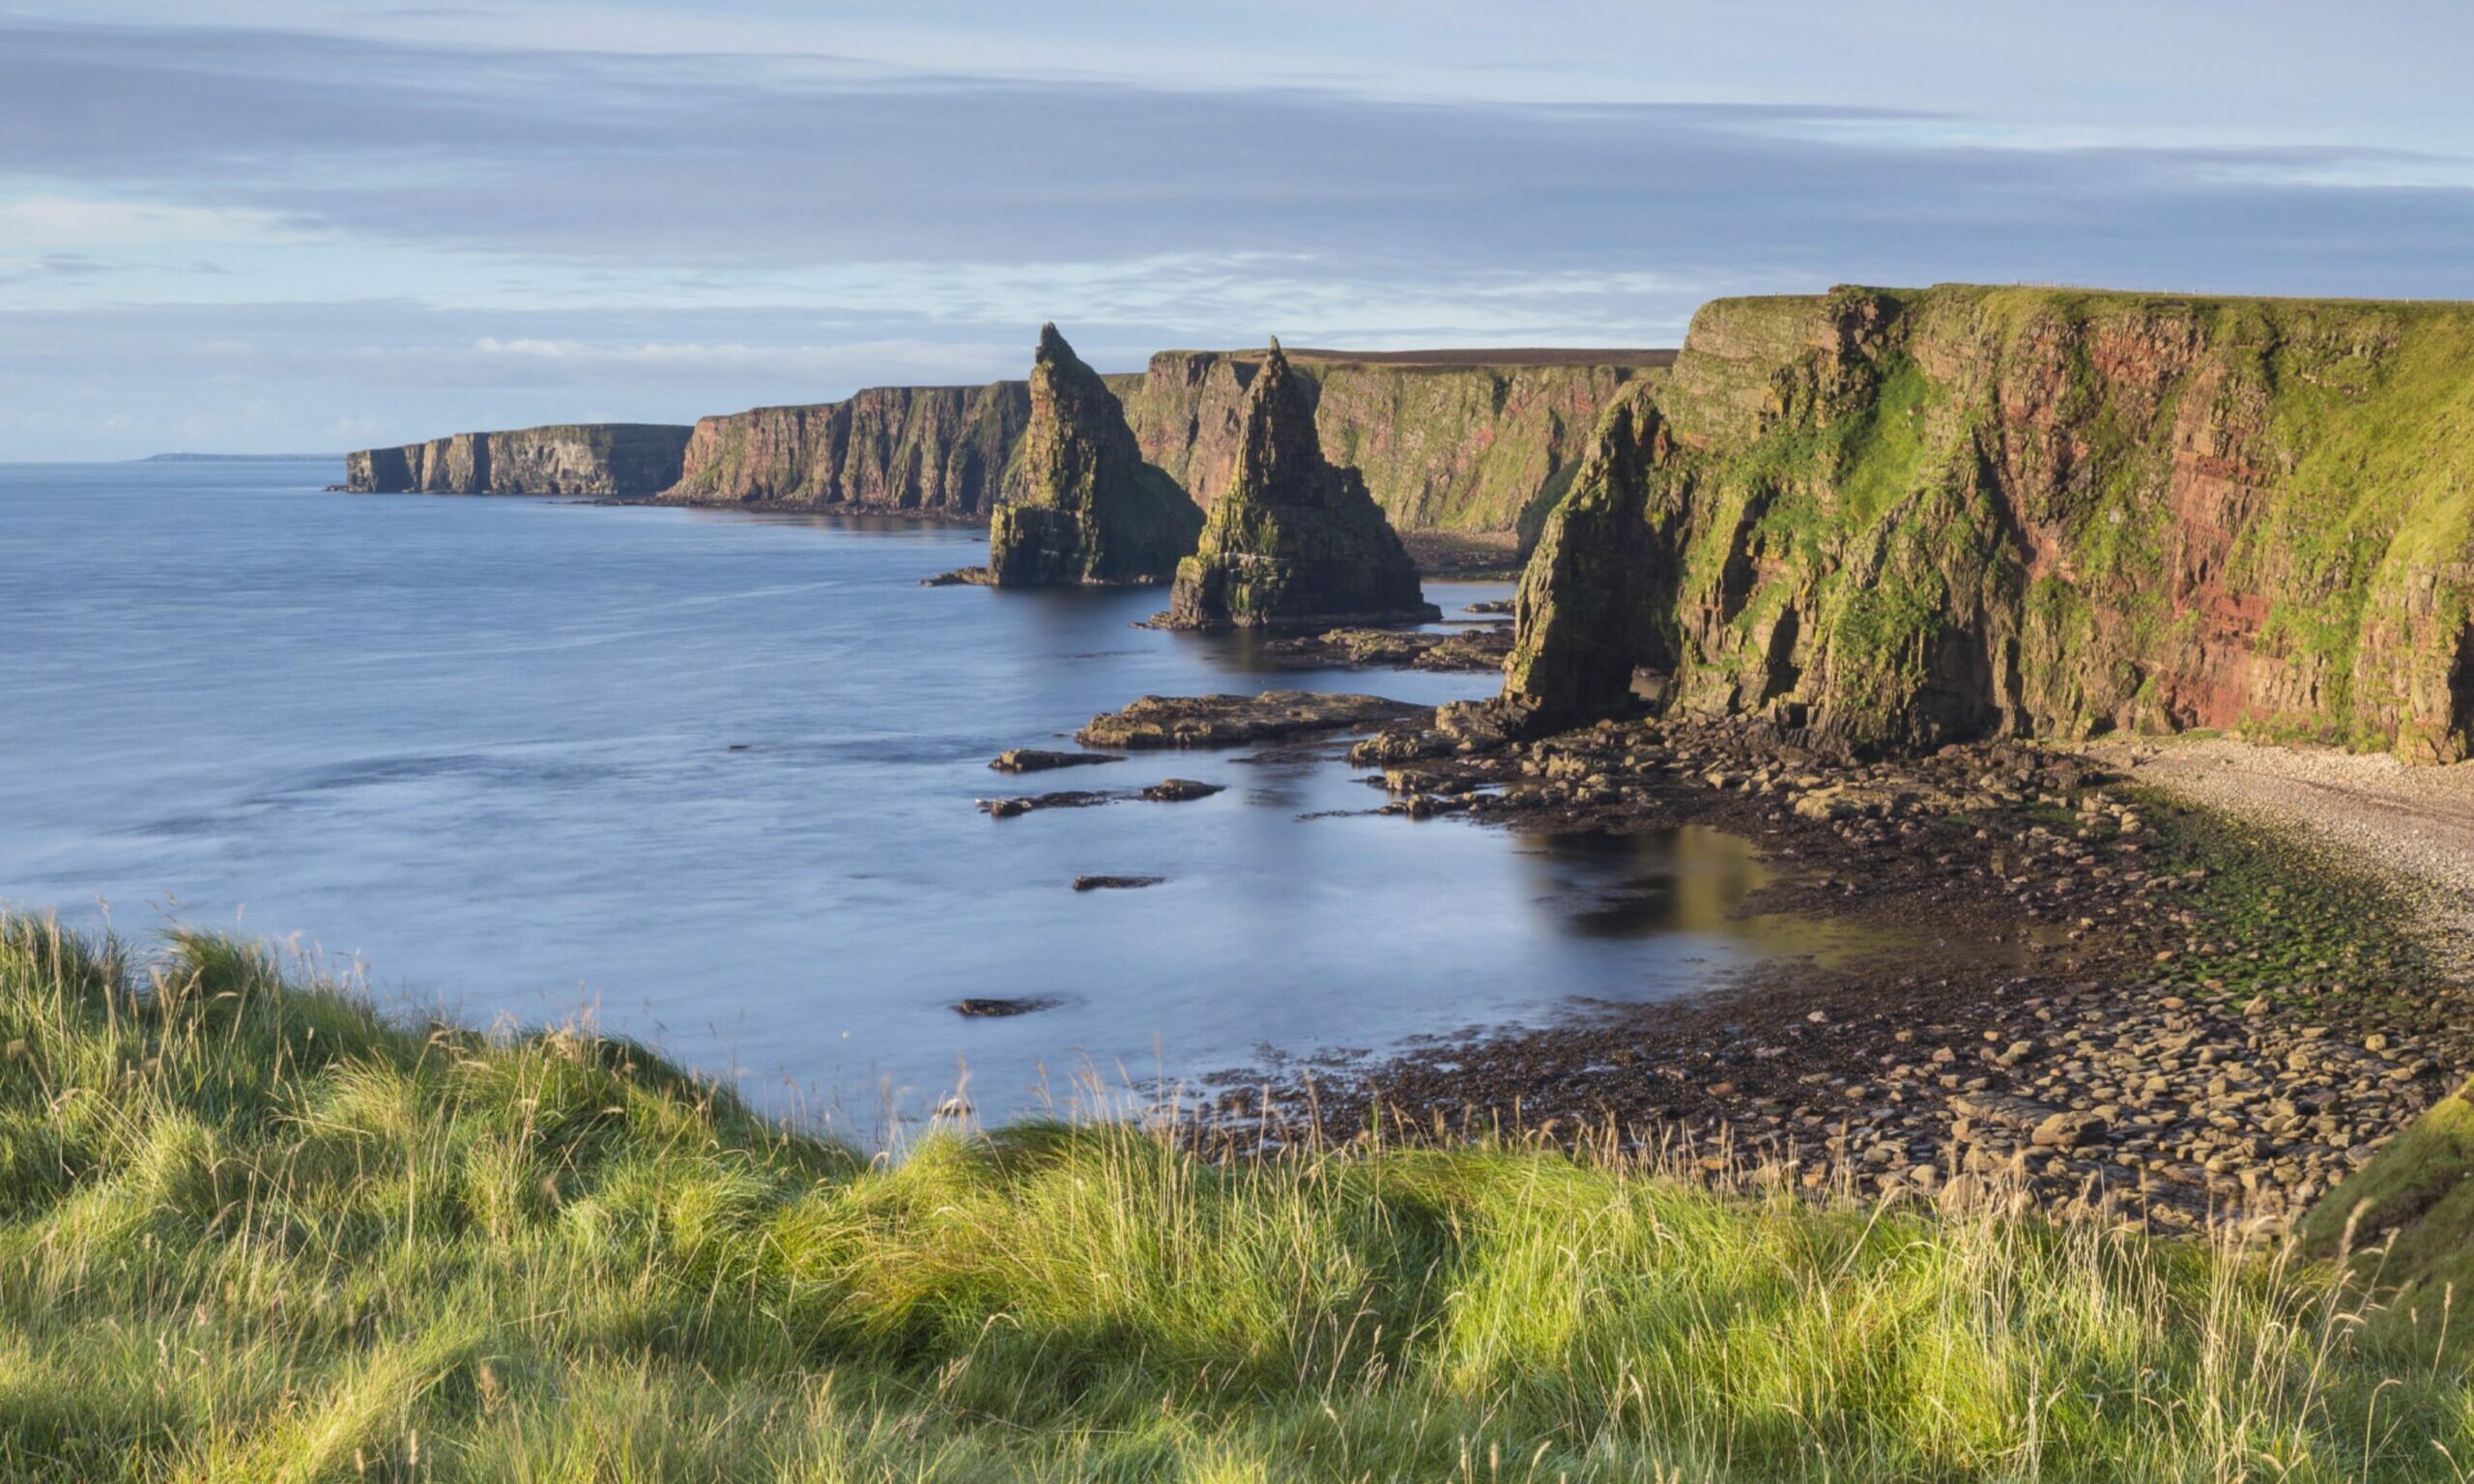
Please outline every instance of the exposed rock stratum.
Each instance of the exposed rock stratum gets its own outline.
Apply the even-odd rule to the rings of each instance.
[[[1549,518],[1522,581],[1505,709],[1539,726],[1625,709],[1642,671],[1664,675],[1664,703],[1684,713],[1758,713],[1855,748],[1913,748],[1987,734],[2074,738],[2109,731],[2235,728],[2454,761],[2474,738],[2474,305],[2210,299],[1942,285],[1922,292],[1843,288],[1825,296],[1719,300],[1702,308],[1671,374],[1626,385],[1602,419],[1573,487]]]
[[[531,495],[616,498],[650,496],[673,485],[679,477],[691,430],[682,425],[624,424],[569,424],[502,432],[460,434],[405,445],[362,450],[346,455],[346,488],[354,492]]]

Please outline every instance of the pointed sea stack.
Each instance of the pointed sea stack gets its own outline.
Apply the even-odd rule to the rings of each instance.
[[[1178,564],[1167,626],[1185,628],[1252,627],[1292,624],[1418,622],[1437,619],[1440,611],[1424,600],[1416,566],[1355,469],[1332,466],[1323,456],[1311,408],[1275,339],[1244,400],[1237,455],[1227,487],[1212,507],[1197,553]]]
[[[1195,546],[1204,516],[1170,476],[1143,461],[1118,397],[1076,355],[1052,324],[1043,327],[1030,382],[1031,415],[1007,481],[1014,499],[996,509],[992,518],[990,570],[998,585],[1141,583],[1166,580]]]

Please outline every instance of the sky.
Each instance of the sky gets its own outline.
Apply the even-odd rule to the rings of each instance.
[[[1052,319],[1102,370],[1136,369],[1154,349],[1288,342],[1320,346],[1675,345],[1706,299],[1863,283],[2048,282],[2201,292],[2474,299],[2474,109],[2460,73],[2474,47],[2474,6],[2436,3],[1905,0],[1894,8],[1823,0],[1251,0],[1243,4],[569,0],[408,5],[360,0],[0,0],[0,459],[113,459],[164,451],[330,452],[464,430],[576,420],[682,421],[757,405],[828,400],[869,384],[974,383],[1025,373],[1040,322]]]

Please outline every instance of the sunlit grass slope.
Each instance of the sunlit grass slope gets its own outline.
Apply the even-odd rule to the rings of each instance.
[[[1222,1166],[1129,1129],[1035,1127],[929,1141],[893,1166],[777,1129],[634,1047],[573,1033],[508,1040],[446,1027],[398,1029],[335,988],[288,982],[265,949],[187,934],[144,959],[14,917],[0,925],[0,1479],[2454,1479],[2474,1458],[2474,1394],[2425,1347],[2366,1339],[2323,1267],[2035,1222],[1725,1199],[1625,1164],[1513,1149],[1366,1150]]]

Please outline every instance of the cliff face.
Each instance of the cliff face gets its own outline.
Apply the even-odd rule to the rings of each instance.
[[[1179,559],[1193,552],[1204,521],[1201,512],[1168,475],[1143,461],[1117,398],[1051,326],[1044,326],[1029,386],[1031,414],[1006,480],[1012,501],[999,506],[992,519],[990,572],[1000,586],[1157,581],[1170,577]]]
[[[662,499],[680,503],[777,502],[982,517],[995,505],[1001,477],[1028,421],[1031,398],[1024,382],[1001,382],[979,387],[892,387],[865,389],[839,403],[770,408],[700,419],[687,444],[683,471]]]
[[[462,434],[396,447],[363,450],[346,455],[346,489],[359,492],[535,495],[620,498],[653,495],[677,481],[690,430],[684,426],[631,424],[552,425],[507,432]]]
[[[1499,365],[1473,352],[1369,358],[1304,352],[1291,358],[1328,453],[1362,471],[1374,498],[1399,529],[1531,535],[1566,486],[1600,412],[1622,386],[1665,363],[1657,352],[1512,353]],[[701,420],[688,446],[683,476],[664,497],[683,503],[782,502],[988,516],[1005,496],[1000,484],[1030,419],[1028,385],[1005,381],[975,388],[871,388],[839,403],[765,409]],[[1246,388],[1261,363],[1260,353],[1167,352],[1154,357],[1146,373],[1101,378],[1119,401],[1143,461],[1162,469],[1203,509],[1215,502],[1233,469]]]
[[[1439,615],[1423,598],[1416,567],[1354,468],[1333,466],[1322,452],[1308,397],[1275,341],[1246,393],[1230,473],[1203,529],[1198,552],[1178,563],[1169,621],[1178,627],[1214,628],[1335,621],[1415,621]]]
[[[1398,529],[1535,534],[1545,512],[1564,492],[1598,417],[1621,387],[1665,362],[1659,353],[1598,353],[1584,362],[1550,357],[1493,365],[1451,358],[1355,358],[1326,353],[1295,352],[1289,361],[1312,411],[1322,448],[1332,462],[1359,469],[1379,507]],[[1168,471],[1206,510],[1217,501],[1234,467],[1245,391],[1262,362],[1259,353],[1165,352],[1154,357],[1142,377],[1111,378],[1147,460]]]
[[[1544,721],[1578,720],[1621,705],[1638,667],[1667,673],[1668,703],[1701,712],[1760,711],[1856,746],[1913,746],[1988,733],[2075,737],[2115,728],[2244,728],[2455,760],[2474,736],[2474,305],[2233,300],[1946,286],[1916,292],[1842,289],[1821,298],[1724,300],[1704,307],[1671,374],[1617,397],[1568,495],[1550,517],[1523,580],[1506,699]]]

